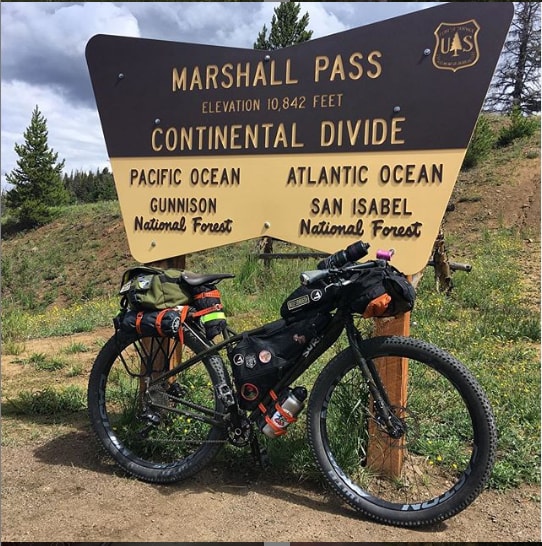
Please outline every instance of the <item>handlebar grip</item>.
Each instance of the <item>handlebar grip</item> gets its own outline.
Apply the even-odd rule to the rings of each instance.
[[[327,269],[323,270],[322,268],[318,270],[312,270],[301,273],[300,277],[300,281],[302,285],[306,286],[311,284],[315,282],[328,276],[329,272]]]
[[[390,261],[393,256],[396,250],[392,249],[387,250],[379,249],[376,254],[376,259],[381,259],[386,261]]]

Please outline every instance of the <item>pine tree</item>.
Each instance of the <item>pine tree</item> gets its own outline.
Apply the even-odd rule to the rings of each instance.
[[[454,57],[458,56],[458,52],[462,50],[463,49],[462,47],[460,38],[458,33],[456,32],[454,35],[452,42],[451,49],[454,53],[453,54]]]
[[[267,27],[264,25],[254,45],[254,49],[273,50],[283,48],[310,40],[313,31],[307,31],[306,28],[309,22],[309,14],[305,13],[299,20],[301,5],[295,2],[282,2],[274,9],[269,36],[267,38]]]
[[[69,195],[64,186],[61,173],[64,166],[64,160],[58,163],[58,154],[48,147],[48,137],[47,122],[37,105],[32,113],[31,121],[24,134],[25,144],[15,144],[15,150],[19,157],[16,168],[6,175],[6,181],[15,187],[6,192],[6,205],[18,218],[20,228],[32,228],[49,222],[53,216],[50,207],[68,203]]]

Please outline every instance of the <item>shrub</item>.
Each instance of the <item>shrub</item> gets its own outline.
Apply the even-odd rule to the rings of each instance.
[[[481,115],[478,119],[473,135],[470,142],[462,165],[462,169],[465,170],[472,168],[485,158],[494,145],[495,137],[486,116]]]
[[[538,121],[537,117],[529,117],[522,114],[520,107],[514,106],[509,116],[509,123],[500,129],[496,143],[496,147],[503,147],[507,146],[517,139],[533,135],[537,129]]]

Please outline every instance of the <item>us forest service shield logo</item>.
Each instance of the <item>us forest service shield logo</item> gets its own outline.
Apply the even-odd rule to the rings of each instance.
[[[473,19],[459,23],[441,23],[435,31],[436,43],[433,58],[433,63],[435,67],[439,69],[456,71],[460,69],[470,67],[476,64],[479,59],[478,34],[481,26]]]

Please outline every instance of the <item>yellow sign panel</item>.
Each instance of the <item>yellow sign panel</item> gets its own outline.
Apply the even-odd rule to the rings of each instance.
[[[272,52],[95,35],[87,45],[87,60],[103,127],[131,252],[138,261],[149,262],[265,235],[331,253],[359,239],[370,243],[373,256],[378,248],[396,248],[395,264],[406,273],[416,273],[426,265],[514,11],[507,3],[449,4]]]
[[[428,259],[427,249],[420,241],[433,238],[438,231],[442,212],[448,203],[463,156],[463,151],[426,151],[421,158],[411,153],[393,152],[383,156],[377,153],[290,156],[208,157],[179,158],[173,163],[168,159],[133,158],[115,159],[112,163],[127,233],[134,258],[145,262],[266,235],[331,253],[350,242],[361,239],[372,243],[372,250],[401,246],[402,251],[393,259],[396,266],[406,271],[422,269]]]

